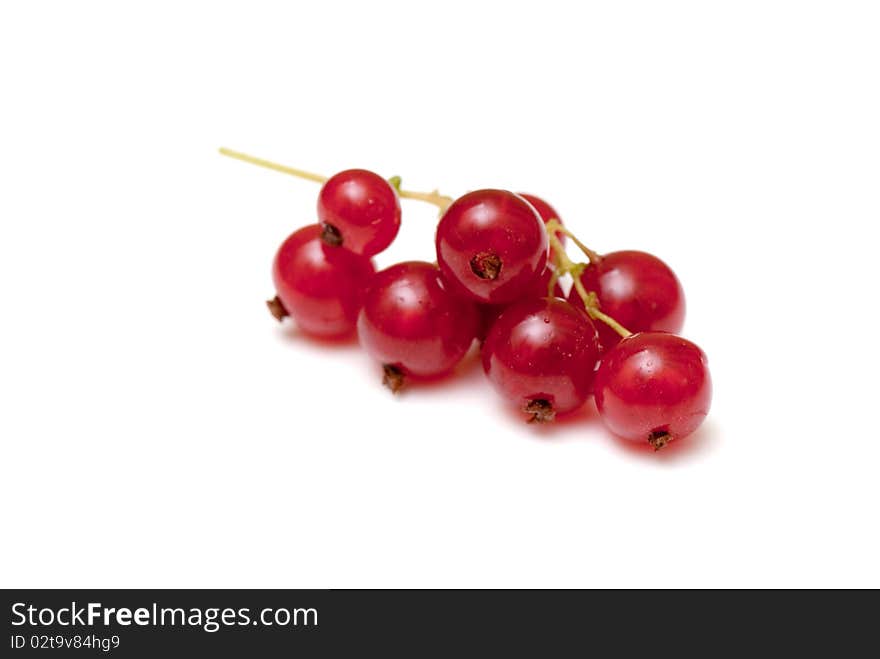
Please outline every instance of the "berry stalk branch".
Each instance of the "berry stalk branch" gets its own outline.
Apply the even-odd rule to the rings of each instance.
[[[573,285],[581,299],[588,314],[592,319],[602,321],[623,337],[629,337],[632,333],[611,317],[601,311],[598,307],[598,301],[595,293],[586,291],[580,278],[586,264],[573,262],[568,256],[562,243],[555,233],[559,230],[572,239],[575,244],[584,251],[592,263],[596,262],[600,257],[594,252],[585,247],[571,232],[566,229],[556,220],[550,220],[545,226],[549,241],[554,251],[556,271],[554,275],[556,279],[562,274],[571,274],[573,279]],[[555,280],[551,282],[555,287]]]
[[[219,147],[219,153],[227,157],[289,175],[323,184],[327,181],[329,177],[300,169],[291,167],[253,156],[224,147]],[[397,191],[400,198],[422,201],[437,206],[442,214],[454,200],[450,197],[441,194],[436,190],[429,192],[425,192],[405,190],[400,187],[400,177],[395,176],[388,180]]]

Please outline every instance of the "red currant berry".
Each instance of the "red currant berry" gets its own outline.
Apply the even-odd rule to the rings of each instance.
[[[525,294],[545,269],[548,255],[548,239],[541,220],[532,206],[515,193],[499,190],[480,190],[463,195],[449,206],[437,227],[436,242],[438,264],[446,280],[456,293],[480,302],[498,304],[512,301]]]
[[[596,329],[587,314],[565,301],[554,298],[524,300],[513,305],[503,312],[492,327],[482,348],[483,367],[490,380],[501,395],[531,416],[531,421],[550,421],[557,414],[569,412],[581,406],[589,396],[599,353]]]
[[[358,332],[361,343],[368,353],[382,363],[385,370],[385,384],[395,391],[402,385],[404,376],[413,376],[423,378],[438,376],[448,372],[462,359],[472,344],[477,331],[478,317],[476,305],[452,294],[445,286],[439,270],[435,265],[423,262],[413,261],[394,265],[376,274],[367,290],[358,320]]]
[[[273,277],[278,297],[269,302],[270,311],[280,320],[289,314],[305,333],[323,337],[342,336],[353,332],[361,305],[364,287],[375,271],[370,259],[338,247],[330,247],[321,240],[321,226],[311,225],[299,229],[284,241],[276,254],[273,266]]]
[[[633,332],[656,331],[677,332],[681,330],[685,315],[685,300],[684,293],[677,277],[665,263],[653,255],[638,251],[619,251],[600,256],[597,262],[588,265],[581,276],[585,289],[596,293],[600,310],[613,318],[624,327]],[[603,323],[598,323],[600,342],[604,350],[620,342],[620,335]],[[568,300],[579,307],[584,306],[577,292],[573,287]]]
[[[706,356],[698,346],[677,335],[661,332],[645,332],[632,335],[622,340],[604,355],[597,372],[594,386],[597,408],[603,420],[610,430],[622,438],[652,446],[656,451],[675,439],[680,439],[692,433],[702,422],[708,413],[711,400],[711,382]]]
[[[505,304],[484,304],[478,305],[480,316],[480,326],[477,337],[480,341],[484,341],[491,327],[500,314],[507,308],[516,302]],[[542,298],[547,296],[550,282],[554,271],[547,267],[535,283],[522,297],[521,300]],[[557,280],[554,290],[554,296],[565,300],[565,295],[560,285]]]
[[[329,244],[337,246],[341,245],[353,252],[367,256],[375,255],[389,246],[397,235],[401,220],[401,211],[397,194],[389,182],[373,172],[360,169],[352,169],[338,173],[326,181],[320,191],[317,204],[318,214],[323,230],[323,238]]]
[[[533,206],[545,224],[554,218],[562,225],[562,220],[557,212],[552,206],[542,199],[536,196],[524,193],[517,193]],[[564,246],[567,238],[564,233],[557,231],[556,236]],[[555,261],[554,247],[550,245],[549,258],[551,263]]]

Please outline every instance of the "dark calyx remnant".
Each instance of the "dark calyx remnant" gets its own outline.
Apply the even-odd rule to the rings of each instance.
[[[396,393],[403,387],[405,379],[404,373],[397,367],[386,363],[383,367],[383,377],[382,384],[391,390],[392,393]]]
[[[556,413],[551,403],[544,399],[536,399],[531,401],[523,407],[523,411],[532,415],[528,422],[531,423],[541,423],[550,422],[555,419]]]
[[[336,247],[338,246],[342,246],[343,242],[343,238],[341,233],[333,224],[323,223],[320,238],[325,244]]]
[[[470,262],[470,267],[475,274],[482,279],[495,280],[500,275],[502,267],[502,262],[499,256],[493,252],[489,251],[479,253],[472,258]]]
[[[275,296],[274,298],[266,302],[268,308],[273,317],[280,322],[289,315],[283,304],[278,296]]]
[[[650,433],[648,440],[649,444],[653,447],[656,452],[668,445],[673,440],[673,436],[666,430],[655,430]]]

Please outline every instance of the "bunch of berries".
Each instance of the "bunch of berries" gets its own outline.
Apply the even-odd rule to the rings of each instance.
[[[551,205],[535,196],[494,189],[474,190],[455,200],[441,195],[403,190],[397,177],[387,180],[368,170],[351,169],[327,178],[221,148],[223,155],[323,183],[317,202],[318,223],[296,230],[278,249],[272,270],[277,295],[267,305],[279,322],[289,315],[306,334],[335,338],[356,332],[362,346],[382,366],[385,384],[396,393],[406,382],[446,375],[465,357],[475,340],[480,340],[483,369],[498,393],[522,411],[530,422],[547,422],[581,407],[592,394],[602,420],[615,435],[657,449],[692,433],[707,416],[711,399],[711,382],[705,354],[697,345],[677,335],[685,318],[685,298],[678,278],[663,261],[645,252],[627,250],[598,255],[568,231]],[[400,197],[437,204],[442,214],[436,232],[437,264],[410,260],[377,272],[370,258],[387,248],[397,236],[401,221]],[[586,256],[586,263],[572,262],[564,248],[568,239]],[[561,283],[570,281],[567,296]]]

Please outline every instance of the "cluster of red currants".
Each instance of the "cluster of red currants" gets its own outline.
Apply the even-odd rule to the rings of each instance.
[[[494,189],[475,190],[455,200],[438,194],[403,191],[398,177],[387,180],[367,170],[351,169],[326,178],[221,148],[229,156],[324,183],[317,198],[318,224],[305,226],[288,237],[278,249],[272,270],[277,296],[267,304],[278,320],[290,315],[305,333],[322,337],[338,337],[357,332],[362,347],[384,367],[384,383],[395,392],[406,382],[448,374],[464,357],[476,339],[480,341],[483,368],[497,391],[535,422],[547,422],[581,407],[592,394],[602,420],[618,436],[657,449],[692,433],[707,415],[711,398],[711,383],[705,355],[697,345],[675,334],[684,325],[685,297],[676,275],[662,260],[641,251],[620,251],[601,255],[587,248],[561,223],[558,213],[539,197]],[[407,261],[377,272],[370,258],[387,248],[397,236],[401,220],[400,197],[420,199],[440,206],[441,216],[436,232],[437,263]],[[587,256],[587,263],[574,263],[564,250],[567,237]],[[570,279],[570,290],[566,296],[561,283]]]

